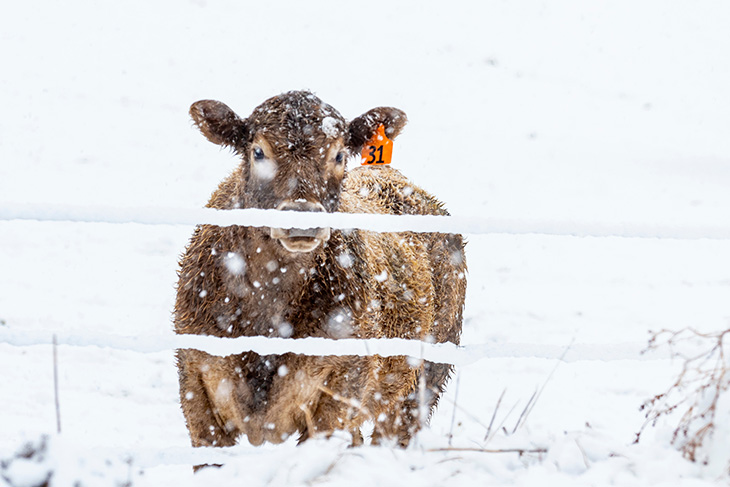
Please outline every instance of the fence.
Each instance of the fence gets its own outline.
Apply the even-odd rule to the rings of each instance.
[[[659,225],[613,224],[560,220],[552,221],[443,216],[287,212],[272,210],[249,209],[231,210],[130,207],[126,208],[25,204],[0,206],[0,222],[16,220],[43,222],[60,222],[161,225],[188,225],[207,224],[223,226],[233,225],[278,227],[283,228],[327,226],[340,229],[360,229],[383,232],[403,231],[456,233],[477,235],[494,234],[528,235],[533,234],[579,237],[609,237],[692,240],[703,239],[730,240],[730,225]],[[108,347],[145,353],[181,348],[194,348],[218,355],[228,355],[251,350],[265,355],[291,352],[308,355],[406,355],[441,363],[466,365],[487,357],[533,357],[571,361],[636,358],[646,344],[630,343],[608,347],[573,343],[566,352],[565,347],[524,344],[514,344],[457,346],[449,343],[437,344],[405,339],[331,340],[319,338],[291,339],[256,337],[224,338],[197,336],[127,336],[92,334],[76,335],[58,334],[59,345]],[[52,344],[52,333],[20,333],[0,329],[0,342],[18,346]]]
[[[260,226],[288,228],[305,226],[350,229],[356,228],[374,231],[401,231],[473,234],[539,234],[560,236],[677,239],[711,239],[730,240],[730,225],[704,226],[605,224],[593,222],[499,219],[491,218],[310,213],[306,214],[255,209],[233,210],[154,208],[126,208],[25,205],[5,205],[0,210],[0,221],[21,220],[43,222],[59,221],[122,224],[132,223],[152,225],[194,225],[198,224]],[[399,339],[333,340],[319,338],[293,339],[258,337],[224,338],[201,336],[127,336],[86,333],[79,335],[58,333],[57,337],[50,332],[21,332],[0,328],[0,342],[19,347],[57,343],[61,345],[80,347],[95,346],[146,353],[193,347],[220,356],[252,351],[262,354],[278,354],[290,352],[309,355],[403,355],[462,366],[487,358],[533,358],[558,359],[566,361],[637,359],[645,343],[629,343],[613,345],[572,344],[567,347],[515,343],[460,346]],[[195,462],[214,461],[221,458],[222,452],[197,452],[193,455],[179,451],[170,458],[195,458]],[[164,452],[146,454],[162,462],[167,458]]]
[[[606,223],[571,220],[545,220],[485,218],[475,217],[328,213],[307,213],[252,209],[230,210],[132,207],[128,208],[33,205],[3,205],[0,209],[0,220],[58,221],[109,223],[133,223],[157,225],[186,225],[209,224],[223,226],[233,225],[293,228],[302,226],[350,229],[356,228],[381,232],[407,231],[420,232],[436,232],[470,234],[539,234],[559,236],[590,237],[659,238],[691,240],[700,239],[730,239],[730,224],[720,225],[653,225],[629,223]]]

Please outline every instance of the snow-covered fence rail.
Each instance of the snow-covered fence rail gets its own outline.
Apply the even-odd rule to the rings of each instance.
[[[335,213],[308,213],[253,209],[230,210],[148,207],[136,207],[122,208],[117,207],[25,204],[0,204],[0,221],[25,220],[46,222],[57,221],[118,224],[133,223],[153,225],[186,225],[209,224],[223,226],[236,225],[261,227],[298,228],[328,227],[342,229],[360,229],[383,232],[404,231],[473,234],[534,234],[585,237],[661,238],[692,240],[697,239],[713,239],[730,240],[730,224],[720,225],[681,225],[634,223],[608,223],[573,220],[517,219],[453,216],[395,215]]]
[[[320,338],[287,339],[283,338],[256,337],[223,338],[193,335],[166,335],[129,336],[86,333],[80,334],[56,333],[57,344],[75,347],[99,347],[143,353],[152,353],[183,348],[193,348],[221,356],[253,351],[262,355],[291,353],[320,356],[333,355],[371,355],[390,356],[403,355],[439,363],[448,363],[459,366],[469,365],[483,359],[506,358],[524,358],[557,359],[568,362],[588,360],[598,361],[669,358],[656,351],[649,355],[641,353],[646,347],[646,343],[589,344],[550,345],[533,343],[474,344],[460,347],[450,343],[429,343],[417,340],[397,339],[341,339],[337,340]],[[0,329],[0,343],[17,346],[53,345],[54,335],[51,331],[17,331]]]
[[[343,229],[359,228],[375,231],[402,231],[474,234],[539,234],[561,236],[730,240],[730,225],[676,225],[612,224],[593,222],[465,217],[330,213],[308,213],[253,209],[229,210],[146,207],[119,207],[24,204],[0,204],[0,221],[20,221],[164,225],[187,225],[210,224],[222,226],[235,225],[299,228],[326,226]],[[434,362],[467,365],[484,358],[539,358],[569,360],[613,360],[638,358],[645,344],[633,343],[612,345],[573,344],[566,353],[565,346],[536,344],[482,344],[459,347],[450,343],[436,344],[404,339],[359,339],[329,340],[320,338],[292,339],[258,337],[244,337],[232,339],[200,336],[122,336],[83,333],[83,335],[59,334],[59,344],[71,346],[95,346],[146,353],[182,348],[194,348],[218,355],[227,355],[249,351],[265,354],[295,353],[309,355],[379,355],[384,356],[405,355]],[[14,332],[0,328],[0,343],[21,346],[52,344],[51,332]]]
[[[187,225],[210,224],[222,226],[237,225],[294,228],[326,226],[343,229],[359,228],[375,231],[402,231],[474,234],[539,234],[561,236],[730,240],[730,225],[677,225],[609,224],[599,222],[430,216],[332,213],[308,213],[253,209],[229,210],[146,207],[97,207],[64,205],[0,204],[0,221],[21,221],[165,225]],[[566,353],[565,346],[528,344],[482,344],[459,347],[450,343],[436,344],[404,339],[355,339],[333,340],[319,338],[293,339],[257,337],[243,337],[232,339],[201,336],[122,336],[83,333],[83,335],[59,334],[59,345],[78,346],[95,346],[146,353],[182,348],[194,348],[218,355],[227,355],[249,351],[265,354],[295,353],[309,355],[379,355],[384,356],[405,355],[434,362],[466,365],[484,358],[539,358],[569,360],[613,360],[638,358],[645,344],[633,343],[612,345],[573,344]],[[0,343],[21,346],[52,344],[52,334],[48,332],[16,332],[0,329]]]

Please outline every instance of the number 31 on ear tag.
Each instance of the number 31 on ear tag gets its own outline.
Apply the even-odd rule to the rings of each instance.
[[[365,144],[361,155],[362,159],[361,164],[369,166],[376,165],[385,165],[391,163],[393,146],[393,141],[388,138],[385,134],[385,127],[381,124],[371,139]]]

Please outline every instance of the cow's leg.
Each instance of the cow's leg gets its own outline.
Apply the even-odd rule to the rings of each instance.
[[[220,447],[231,446],[236,443],[237,431],[231,428],[226,428],[226,424],[221,419],[208,395],[200,368],[211,357],[199,351],[182,349],[177,351],[177,360],[180,388],[180,399],[183,412],[190,435],[192,447]],[[198,465],[194,467],[195,471],[209,465]]]

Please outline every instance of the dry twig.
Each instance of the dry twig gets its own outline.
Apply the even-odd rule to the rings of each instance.
[[[54,398],[56,418],[57,428],[57,433],[60,434],[61,432],[61,421],[60,408],[58,370],[58,365],[57,350],[58,344],[57,337],[54,333],[53,338],[53,344],[52,348],[53,352],[53,370],[54,392]]]

